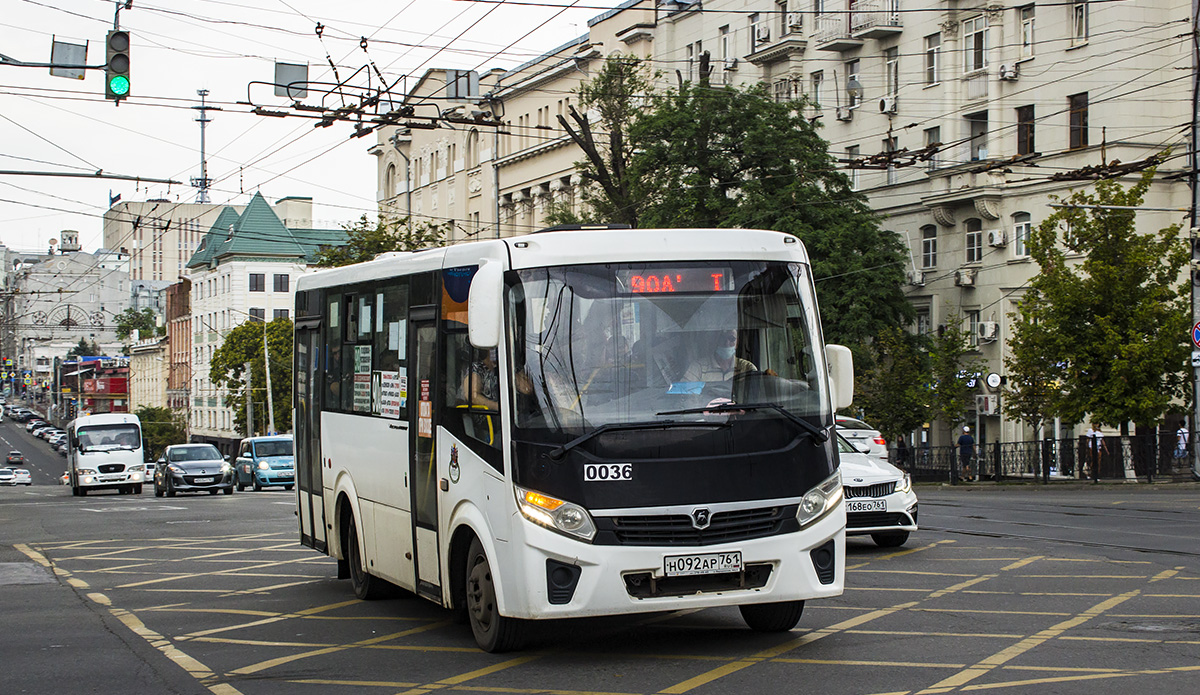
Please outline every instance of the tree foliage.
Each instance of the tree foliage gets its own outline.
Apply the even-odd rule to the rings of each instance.
[[[165,327],[157,326],[157,315],[151,308],[145,308],[140,311],[131,308],[127,308],[115,317],[114,322],[116,326],[116,334],[118,338],[123,340],[129,338],[134,330],[138,330],[140,338],[144,339],[149,337],[165,335]]]
[[[928,420],[932,395],[930,384],[919,377],[931,374],[931,360],[926,336],[911,334],[900,328],[890,327],[882,330],[870,346],[873,358],[869,367],[856,375],[856,387],[855,408],[890,441],[919,428]]]
[[[961,315],[949,316],[944,325],[932,339],[931,354],[932,367],[931,404],[933,413],[948,426],[963,422],[967,413],[974,405],[974,397],[985,365],[981,358],[971,352],[968,331],[963,328]]]
[[[1124,434],[1130,422],[1149,425],[1161,422],[1163,414],[1187,399],[1190,310],[1188,288],[1180,278],[1190,253],[1180,238],[1179,224],[1150,233],[1138,233],[1135,208],[1140,206],[1153,180],[1154,169],[1149,169],[1128,189],[1113,180],[1098,181],[1093,193],[1078,190],[1065,199],[1068,206],[1059,209],[1043,221],[1029,237],[1029,253],[1040,267],[1014,316],[1012,356],[1006,364],[1012,378],[1025,392],[1034,389],[1040,372],[1054,378],[1039,398],[1045,416],[1056,415],[1069,422],[1081,422],[1090,414],[1091,420],[1106,426],[1120,426]]]
[[[337,267],[371,260],[381,253],[395,251],[415,251],[440,246],[448,236],[453,225],[452,221],[438,224],[425,221],[413,225],[408,217],[394,220],[379,218],[371,222],[365,214],[355,223],[343,225],[348,237],[346,245],[337,246],[321,246],[313,265],[320,267]]]
[[[141,423],[146,446],[145,456],[146,460],[155,460],[159,458],[167,446],[187,442],[187,425],[183,415],[165,407],[141,406],[135,412]]]
[[[101,349],[95,341],[89,341],[85,338],[81,338],[78,344],[66,353],[64,359],[68,361],[89,356],[102,356]]]
[[[264,340],[264,327],[270,354],[270,374],[275,432],[291,431],[292,393],[292,365],[294,325],[290,319],[278,318],[268,323],[252,320],[239,325],[226,335],[223,343],[214,353],[210,363],[210,379],[217,387],[226,389],[225,405],[235,410],[236,428],[245,436],[251,436],[245,430],[247,396],[245,375],[247,362],[250,366],[250,391],[253,395],[255,431],[264,433],[268,431],[266,384],[263,356]]]

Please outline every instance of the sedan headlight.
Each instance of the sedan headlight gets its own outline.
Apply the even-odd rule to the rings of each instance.
[[[228,474],[232,472],[233,468],[231,464],[227,462],[223,462],[221,466],[221,470],[222,474]]]
[[[184,470],[179,467],[172,464],[168,464],[167,469],[174,474],[182,475],[185,473]]]
[[[802,499],[797,512],[797,518],[802,528],[823,516],[842,502],[842,485],[839,470],[830,477],[807,492]]]
[[[516,487],[518,506],[523,516],[533,522],[559,532],[589,541],[594,537],[596,530],[589,513],[581,506],[551,497],[539,492]]]
[[[906,473],[896,487],[896,492],[905,493],[910,491],[912,487],[911,479],[910,475]]]
[[[257,464],[257,468],[260,470],[267,470],[270,468],[269,464],[265,461],[261,461]]]

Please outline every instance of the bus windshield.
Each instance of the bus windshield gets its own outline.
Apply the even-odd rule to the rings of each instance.
[[[830,421],[829,400],[825,388],[823,355],[814,349],[819,332],[808,269],[792,262],[727,261],[581,265],[520,270],[509,273],[509,317],[513,339],[512,376],[516,400],[515,423],[522,439],[558,441],[606,426],[638,423],[725,422],[735,414],[743,418],[800,418],[820,428]],[[737,403],[761,405],[740,412],[729,407]]]
[[[79,428],[76,434],[80,447],[84,450],[138,449],[141,445],[140,429],[135,424],[112,424],[110,425],[93,425]]]

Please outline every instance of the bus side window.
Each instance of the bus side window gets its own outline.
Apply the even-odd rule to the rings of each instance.
[[[342,353],[341,308],[342,294],[333,292],[328,299],[326,307],[324,334],[326,348],[324,354],[325,391],[324,396],[324,409],[336,411],[341,409],[341,357]]]
[[[443,333],[445,354],[444,401],[448,410],[445,420],[446,427],[466,441],[474,440],[478,445],[472,448],[481,453],[486,449],[498,456],[487,457],[489,462],[499,470],[499,453],[501,437],[499,404],[504,400],[499,392],[499,374],[495,359],[488,350],[473,349],[469,344],[466,330],[456,330]]]

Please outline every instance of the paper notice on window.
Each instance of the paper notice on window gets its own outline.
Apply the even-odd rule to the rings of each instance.
[[[402,383],[400,373],[395,371],[382,371],[377,373],[380,379],[380,416],[399,420],[403,406],[402,397]]]

